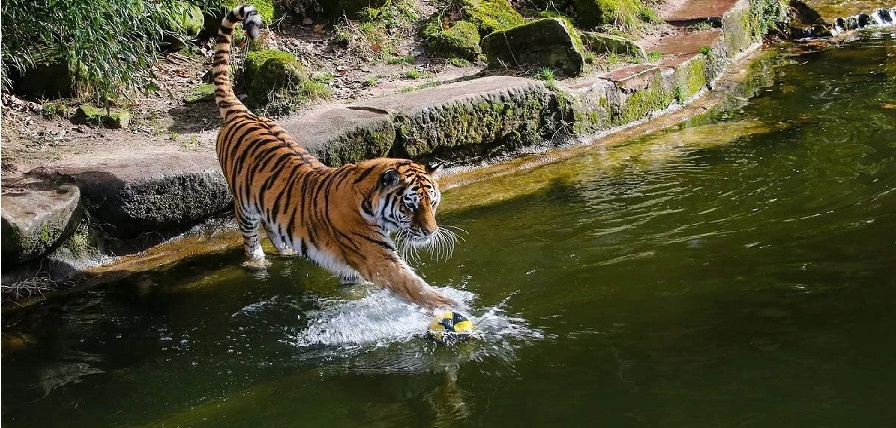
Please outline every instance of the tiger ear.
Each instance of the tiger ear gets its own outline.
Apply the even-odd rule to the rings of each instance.
[[[381,185],[385,187],[389,187],[393,186],[399,182],[400,175],[397,170],[390,168],[383,172],[380,178]]]
[[[431,162],[425,165],[426,173],[433,178],[437,178],[442,171],[443,167],[443,163],[439,161]]]

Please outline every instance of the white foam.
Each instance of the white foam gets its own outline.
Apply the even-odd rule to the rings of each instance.
[[[312,359],[343,360],[342,369],[384,372],[411,372],[430,371],[438,367],[491,357],[507,361],[514,359],[516,349],[526,342],[543,338],[541,331],[530,327],[524,318],[507,315],[503,309],[509,297],[496,305],[480,309],[470,307],[474,294],[447,286],[438,290],[461,304],[460,312],[469,318],[476,327],[472,340],[451,345],[440,344],[423,338],[431,318],[429,312],[415,305],[407,303],[389,291],[376,289],[361,299],[345,301],[327,301],[319,311],[304,313],[307,326],[289,336],[284,342],[296,347],[301,352],[296,356],[302,360]],[[441,352],[451,347],[453,351]]]

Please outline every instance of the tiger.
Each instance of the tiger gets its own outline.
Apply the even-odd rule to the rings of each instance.
[[[343,283],[372,283],[386,288],[410,302],[432,310],[451,307],[457,303],[427,284],[403,259],[391,235],[413,248],[453,244],[457,235],[439,225],[434,217],[442,197],[436,179],[442,168],[439,164],[424,165],[408,159],[376,158],[333,168],[325,165],[273,120],[253,114],[235,95],[229,77],[232,35],[236,24],[241,22],[248,38],[257,39],[262,21],[254,7],[242,4],[229,11],[223,19],[217,35],[212,65],[215,101],[223,121],[216,140],[216,154],[234,200],[235,219],[242,235],[247,267],[263,269],[269,265],[260,242],[259,227],[263,225],[270,241],[280,254],[299,254],[338,276]]]

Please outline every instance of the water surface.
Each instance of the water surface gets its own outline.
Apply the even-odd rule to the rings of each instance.
[[[5,427],[189,426],[194,427],[325,426],[892,426],[896,418],[896,221],[896,45],[890,34],[838,47],[799,55],[781,53],[773,84],[738,110],[696,119],[673,130],[492,180],[446,192],[442,222],[467,231],[449,261],[423,259],[415,264],[428,280],[462,302],[480,327],[481,338],[454,346],[437,345],[420,335],[428,315],[383,292],[363,288],[341,289],[328,274],[301,260],[277,258],[267,275],[252,274],[240,268],[241,250],[198,257],[181,265],[3,316],[2,421]]]

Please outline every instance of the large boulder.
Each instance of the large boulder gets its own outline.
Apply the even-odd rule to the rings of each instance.
[[[483,53],[487,56],[489,65],[493,67],[508,67],[525,66],[546,67],[558,70],[569,76],[576,76],[582,73],[585,61],[584,59],[582,43],[574,29],[561,18],[545,18],[503,31],[497,31],[485,37],[481,42]]]
[[[93,224],[112,236],[123,238],[134,237],[144,233],[188,227],[214,214],[222,212],[233,200],[214,153],[197,153],[187,156],[177,153],[159,153],[147,152],[125,159],[116,158],[104,159],[100,156],[94,164],[57,165],[50,168],[42,168],[32,174],[68,181],[78,185]]]
[[[242,75],[244,92],[248,95],[244,102],[251,109],[260,109],[271,103],[284,106],[286,111],[279,111],[273,112],[279,114],[291,112],[289,107],[297,104],[302,95],[302,88],[308,80],[308,73],[297,57],[291,53],[272,49],[248,52],[245,63],[245,70]]]
[[[45,254],[55,247],[70,234],[81,220],[80,195],[78,187],[68,184],[54,184],[50,182],[37,181],[23,186],[10,186],[5,183],[2,198],[2,265],[17,265],[35,259]]]

